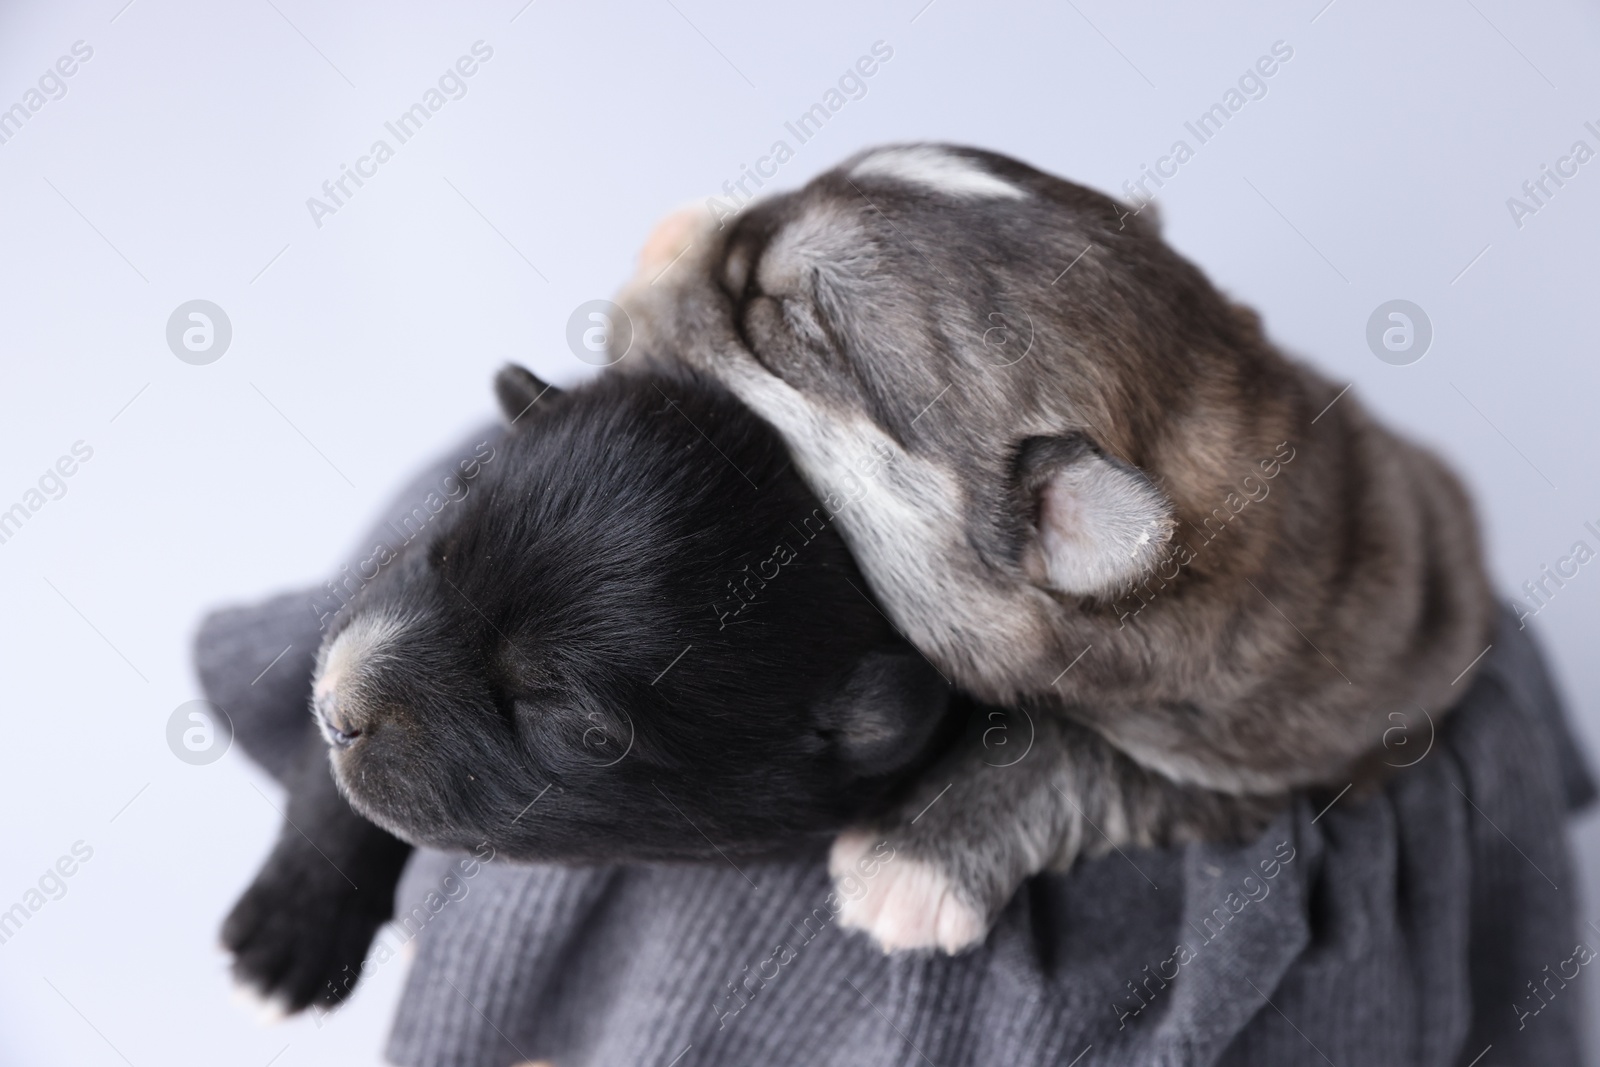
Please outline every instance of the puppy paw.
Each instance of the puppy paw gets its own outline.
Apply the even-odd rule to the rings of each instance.
[[[338,884],[318,874],[285,869],[269,863],[232,909],[221,930],[222,944],[233,956],[233,976],[240,985],[266,1002],[269,1017],[298,1012],[313,1004],[332,1008],[353,990],[369,946],[387,916],[387,909],[371,907],[371,901],[334,874]]]
[[[234,1004],[254,1016],[261,1025],[268,1026],[275,1025],[287,1019],[291,1014],[286,1000],[280,996],[263,994],[258,987],[236,979],[230,998]]]
[[[936,948],[953,955],[980,944],[988,932],[986,913],[973,905],[955,881],[937,865],[911,857],[903,849],[894,851],[891,859],[882,859],[879,837],[851,830],[837,837],[828,864],[843,906],[838,916],[842,926],[866,932],[885,952]]]

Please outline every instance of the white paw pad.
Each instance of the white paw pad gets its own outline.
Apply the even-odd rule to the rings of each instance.
[[[891,851],[887,860],[879,838],[853,831],[841,834],[834,843],[829,865],[842,906],[838,919],[843,927],[864,931],[885,951],[938,948],[952,955],[981,943],[987,932],[985,917],[962,900],[951,880],[938,867]]]
[[[254,1014],[259,1024],[266,1025],[275,1025],[288,1019],[291,1015],[287,998],[276,994],[267,994],[252,984],[235,980],[233,984],[231,998],[234,1002]]]

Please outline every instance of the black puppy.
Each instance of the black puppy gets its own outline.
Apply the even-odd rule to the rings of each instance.
[[[411,846],[492,850],[511,860],[574,862],[717,861],[818,845],[880,802],[932,746],[951,697],[937,674],[895,633],[873,601],[832,521],[852,498],[816,499],[793,470],[779,436],[719,387],[693,376],[609,376],[570,392],[557,394],[520,367],[507,367],[495,387],[512,430],[474,492],[366,584],[333,624],[319,654],[311,699],[319,730],[291,783],[286,824],[265,866],[223,925],[237,977],[294,1010],[343,998],[379,925],[392,913],[394,889]],[[870,479],[876,459],[868,455],[859,473]]]

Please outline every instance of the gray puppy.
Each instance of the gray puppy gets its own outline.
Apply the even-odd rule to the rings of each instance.
[[[836,840],[837,871],[885,837],[903,858],[842,916],[889,948],[937,946],[952,952],[978,942],[1025,877],[1095,849],[1250,834],[1298,787],[1341,787],[1381,772],[1385,733],[1408,728],[1417,741],[1463,693],[1490,636],[1492,601],[1470,504],[1459,482],[1434,455],[1374,423],[1355,398],[1269,343],[1254,312],[1234,304],[1161,240],[1154,223],[1107,197],[991,152],[914,144],[865,152],[793,192],[759,201],[730,221],[696,209],[671,217],[647,243],[638,276],[618,298],[633,324],[635,353],[618,369],[681,362],[711,373],[777,430],[840,530],[893,623],[954,683],[988,702],[1019,709],[1002,728],[1011,750],[972,740],[927,773],[894,815]],[[858,472],[867,456],[892,456],[869,479]]]

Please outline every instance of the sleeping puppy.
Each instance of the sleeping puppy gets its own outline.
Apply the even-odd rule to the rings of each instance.
[[[844,916],[889,948],[936,946],[952,952],[977,942],[1025,876],[1069,864],[1084,849],[1221,836],[1260,821],[1293,789],[1358,781],[1397,722],[1422,733],[1462,695],[1489,640],[1492,602],[1469,502],[1456,478],[1431,454],[1374,423],[1355,398],[1271,345],[1254,313],[1230,302],[1161,239],[1153,222],[1104,196],[990,152],[914,144],[865,152],[796,191],[757,202],[731,221],[697,210],[672,216],[648,242],[637,278],[621,295],[638,352],[621,370],[690,366],[715,377],[779,431],[813,490],[860,494],[838,525],[878,598],[900,631],[958,687],[1028,714],[1037,737],[1020,763],[971,743],[928,771],[897,811],[838,838],[833,856],[841,871],[871,842],[887,837],[901,858]],[[870,479],[855,472],[857,456],[892,455]]]
[[[560,395],[514,366],[497,378],[497,392],[512,428],[474,492],[385,566],[337,617],[319,653],[310,701],[318,729],[292,782],[285,827],[269,860],[223,926],[238,977],[295,1010],[344,996],[378,926],[390,915],[396,883],[411,846],[481,850],[512,860],[579,862],[725,861],[826,841],[879,801],[938,738],[951,693],[920,655],[897,636],[872,600],[828,512],[794,472],[780,438],[720,388],[693,375],[610,377]]]

